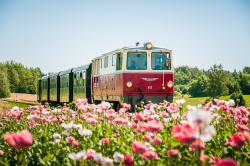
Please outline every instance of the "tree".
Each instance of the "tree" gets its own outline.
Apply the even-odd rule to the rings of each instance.
[[[240,72],[239,76],[239,80],[238,81],[241,88],[243,94],[250,94],[250,75],[248,74],[244,74]]]
[[[191,96],[196,97],[202,97],[206,96],[206,92],[205,91],[207,87],[208,80],[206,76],[204,75],[201,76],[197,79],[199,80],[194,80],[192,81],[188,90],[188,92]]]
[[[7,77],[7,69],[5,65],[1,63],[0,64],[0,98],[3,98],[10,97],[10,88],[9,90],[10,85]]]
[[[244,67],[243,72],[243,73],[248,74],[250,74],[250,67]]]
[[[232,86],[232,93],[237,92],[238,93],[242,93],[241,88],[238,81],[235,81]]]
[[[228,95],[229,91],[227,87],[228,79],[227,72],[223,70],[223,68],[221,64],[217,66],[216,64],[211,67],[208,74],[208,85],[206,91],[207,95],[210,97],[214,98],[218,98],[223,95]]]

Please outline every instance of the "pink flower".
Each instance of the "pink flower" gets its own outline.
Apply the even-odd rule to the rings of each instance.
[[[219,108],[223,111],[227,111],[228,110],[228,106],[227,105],[223,105]]]
[[[77,141],[72,141],[72,145],[76,147],[80,146],[79,145],[79,142]]]
[[[154,120],[150,121],[144,124],[143,126],[147,131],[152,132],[158,132],[164,128],[162,122],[160,121],[158,122]]]
[[[115,152],[113,156],[116,163],[117,162],[123,162],[124,160],[124,155],[121,154],[117,152]]]
[[[172,161],[174,161],[178,160],[179,157],[180,159],[180,155],[179,150],[176,150],[172,149],[168,151],[167,152],[168,156],[170,157]]]
[[[134,113],[135,117],[136,120],[140,120],[144,118],[143,117],[142,113]]]
[[[127,109],[128,111],[131,107],[131,105],[126,103],[123,103],[123,108]]]
[[[154,140],[152,139],[154,136],[154,134],[152,133],[146,133],[145,136],[144,134],[142,138],[146,141],[150,141],[150,142]]]
[[[152,151],[146,151],[148,152],[144,152],[142,155],[143,158],[148,159],[158,159],[158,154],[156,152]]]
[[[102,143],[106,145],[110,144],[109,143],[109,138],[104,138],[106,139],[101,139]]]
[[[247,127],[244,125],[242,125],[236,124],[236,128],[241,131],[243,132],[244,131],[249,131],[248,127]]]
[[[154,143],[156,145],[158,145],[162,143],[162,141],[159,137],[155,136],[153,141],[151,142]]]
[[[248,124],[249,120],[248,117],[245,117],[241,119],[241,123],[244,124]]]
[[[159,114],[160,117],[168,117],[170,115],[165,111],[161,111]]]
[[[245,139],[243,134],[241,133],[236,133],[232,136],[229,136],[228,140],[229,141],[224,144],[226,145],[230,144],[231,146],[238,147],[242,147],[245,143]]]
[[[130,155],[131,154],[125,154],[124,159],[125,165],[128,166],[134,166],[134,164],[133,160]]]
[[[249,113],[245,107],[243,106],[239,106],[238,108],[237,106],[238,111],[243,115],[248,115]]]
[[[238,166],[238,165],[235,160],[234,160],[230,158],[225,158],[219,161],[219,162],[214,165],[215,166]]]
[[[120,137],[120,134],[112,134],[112,137],[115,138]]]
[[[87,118],[86,121],[87,123],[92,124],[97,124],[98,122],[96,119],[92,118]]]
[[[69,137],[67,137],[66,140],[68,143],[73,143],[71,142],[75,141],[75,138],[71,136]]]
[[[144,153],[148,150],[146,150],[146,145],[145,147],[144,143],[138,141],[134,141],[133,143],[132,141],[132,149],[135,153],[140,154]]]
[[[35,121],[33,119],[32,121],[27,123],[31,126],[35,125]]]
[[[185,124],[182,126],[174,126],[172,129],[172,131],[174,138],[181,142],[189,144],[190,143],[197,139],[196,138],[195,136],[196,130],[192,128],[189,124]]]
[[[206,149],[206,148],[203,142],[197,139],[197,140],[194,141],[190,146],[189,150],[193,152],[198,152],[203,150]]]
[[[168,112],[173,113],[177,112],[179,109],[179,107],[174,103],[170,103],[170,105],[167,109]]]
[[[201,155],[200,158],[200,159],[203,163],[206,159],[209,159],[209,156],[207,155]]]
[[[247,139],[250,143],[250,133],[245,131],[244,130],[244,135]]]
[[[33,142],[33,135],[27,130],[23,130],[18,133],[6,134],[3,135],[3,136],[7,143],[11,146],[16,149],[20,149],[27,148],[31,146]]]
[[[76,161],[85,159],[86,158],[86,154],[85,151],[81,151],[81,152],[76,153],[78,154],[74,153],[68,154],[68,157],[71,158],[71,159]]]
[[[3,155],[4,153],[1,149],[0,151],[0,155]]]
[[[87,160],[92,159],[94,154],[95,154],[95,150],[91,149],[88,149],[87,151],[86,158]]]

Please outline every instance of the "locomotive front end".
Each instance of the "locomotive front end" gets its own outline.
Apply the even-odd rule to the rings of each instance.
[[[173,102],[174,88],[174,72],[173,65],[172,50],[160,47],[154,46],[149,42],[141,46],[134,47],[124,50],[123,55],[124,61],[123,61],[125,69],[123,75],[123,91],[123,101],[130,104],[135,105],[141,105],[141,102],[147,103],[149,100],[153,103],[159,103],[165,100],[169,102]]]

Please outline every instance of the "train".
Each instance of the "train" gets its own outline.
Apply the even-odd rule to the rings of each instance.
[[[107,101],[114,104],[114,108],[118,111],[122,104],[123,103],[131,104],[131,112],[133,112],[135,105],[141,106],[141,102],[147,104],[150,100],[153,103],[158,103],[164,101],[173,102],[174,90],[174,79],[173,56],[173,51],[164,47],[154,46],[151,42],[147,42],[141,45],[137,42],[135,46],[125,47],[103,54],[100,56],[95,58],[89,63],[81,66],[75,67],[48,75],[42,77],[37,83],[37,100],[43,104],[47,102],[52,105],[62,105],[66,103],[76,102],[78,98],[87,98],[89,103],[99,104],[102,101]]]

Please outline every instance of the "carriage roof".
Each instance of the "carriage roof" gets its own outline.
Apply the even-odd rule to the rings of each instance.
[[[88,64],[83,65],[76,67],[74,67],[72,71],[73,72],[77,71],[82,70],[88,69],[90,65],[90,63]]]

